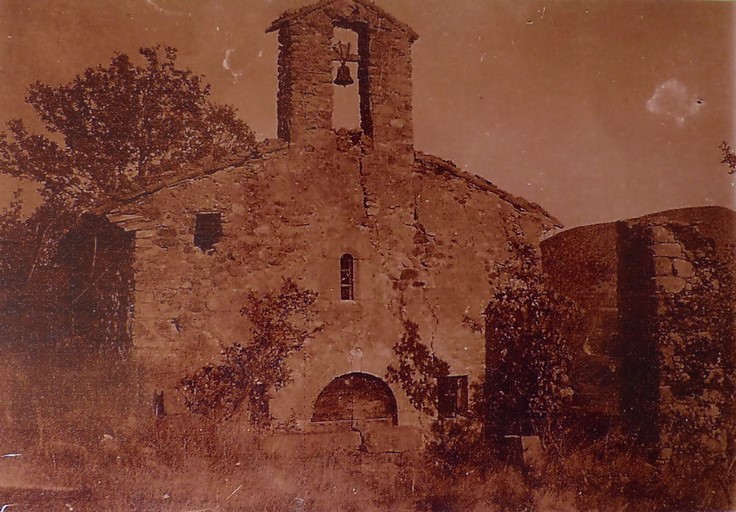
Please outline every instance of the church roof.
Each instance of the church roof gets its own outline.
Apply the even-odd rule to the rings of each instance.
[[[323,9],[339,1],[345,2],[345,0],[322,0],[314,4],[297,9],[287,11],[278,18],[272,22],[266,32],[272,32],[280,29],[283,25],[308,15],[318,10]],[[367,0],[346,0],[350,3],[357,4],[374,12],[376,15],[389,21],[401,30],[408,34],[412,42],[418,39],[419,35],[408,25],[400,21],[392,15],[376,5],[373,1]]]
[[[123,205],[139,200],[165,189],[174,188],[184,183],[222,172],[232,171],[243,166],[251,165],[285,152],[287,145],[281,141],[273,139],[267,139],[260,142],[253,153],[245,156],[234,155],[214,162],[206,160],[183,166],[181,172],[157,181],[134,192],[110,200],[96,208],[92,213],[99,215],[110,214]],[[460,169],[452,162],[425,153],[415,152],[415,160],[418,169],[463,180],[472,187],[494,195],[507,202],[517,209],[548,220],[553,226],[559,228],[563,227],[562,223],[539,205],[509,193],[486,179]]]
[[[283,152],[288,145],[284,142],[274,139],[267,139],[258,143],[254,151],[246,155],[232,155],[213,160],[207,158],[188,164],[183,165],[177,173],[163,177],[132,191],[112,198],[95,208],[92,214],[105,214],[123,205],[156,193],[164,189],[174,188],[180,184],[225,171],[233,170],[244,166],[250,163],[258,162],[274,154]]]
[[[563,224],[538,204],[512,194],[500,188],[487,179],[459,169],[453,162],[428,154],[416,152],[416,162],[436,173],[446,175],[464,180],[469,185],[480,190],[493,194],[512,205],[515,208],[549,220],[556,228],[562,228]]]

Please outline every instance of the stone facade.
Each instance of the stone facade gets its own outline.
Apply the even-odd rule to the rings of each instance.
[[[423,341],[451,366],[452,375],[468,376],[471,384],[484,376],[484,338],[463,325],[464,316],[480,317],[494,284],[488,276],[496,263],[514,257],[507,241],[516,236],[533,245],[560,224],[538,206],[507,194],[484,179],[460,171],[450,162],[415,152],[413,145],[411,103],[411,45],[417,34],[369,2],[358,0],[324,1],[281,17],[269,29],[279,31],[279,140],[261,142],[256,155],[248,159],[182,170],[178,177],[98,213],[134,238],[132,264],[134,285],[130,288],[132,353],[142,371],[138,389],[130,392],[147,400],[162,389],[169,415],[185,412],[176,385],[183,376],[217,359],[223,345],[247,340],[248,322],[239,312],[247,291],[275,290],[286,277],[319,294],[316,313],[320,332],[289,361],[293,381],[281,391],[270,390],[270,414],[280,423],[290,422],[305,431],[325,428],[314,410],[319,395],[336,379],[357,376],[394,396],[396,406],[395,424],[420,427],[427,418],[413,408],[400,387],[374,384],[385,379],[388,366],[396,360],[392,348],[402,336],[405,319],[418,323]],[[362,132],[334,131],[331,125],[333,52],[332,34],[335,27],[357,30]],[[353,256],[353,296],[347,300],[341,293],[341,257]],[[207,222],[220,223],[212,249],[197,247],[198,228]],[[152,407],[144,405],[142,415],[151,415]]]

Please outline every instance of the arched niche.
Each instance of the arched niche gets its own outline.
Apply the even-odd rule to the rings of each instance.
[[[381,378],[368,374],[356,372],[340,376],[331,381],[320,393],[315,401],[312,422],[374,421],[382,421],[394,425],[398,424],[398,417],[396,400],[390,388]]]

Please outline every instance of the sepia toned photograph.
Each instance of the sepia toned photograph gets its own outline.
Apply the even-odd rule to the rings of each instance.
[[[736,511],[736,2],[711,0],[0,0],[0,453],[0,512],[589,512]]]

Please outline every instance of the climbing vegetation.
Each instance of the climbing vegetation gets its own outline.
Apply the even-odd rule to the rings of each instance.
[[[432,415],[436,414],[438,397],[437,379],[449,375],[449,364],[437,356],[428,346],[423,343],[419,333],[419,325],[409,320],[404,320],[404,334],[392,349],[397,357],[397,364],[388,366],[387,377],[389,382],[399,384],[409,398],[412,405],[425,414]]]
[[[313,326],[312,309],[317,299],[317,293],[299,287],[291,279],[286,279],[279,290],[260,294],[249,292],[240,313],[250,321],[249,340],[229,344],[222,351],[219,362],[207,365],[185,377],[179,382],[179,389],[184,395],[187,408],[194,413],[213,419],[228,419],[243,409],[249,411],[255,423],[268,422],[267,406],[268,394],[285,386],[291,380],[291,372],[286,360],[291,355],[301,350],[304,345],[320,328]]]
[[[486,327],[486,370],[485,397],[488,408],[486,412],[489,433],[494,436],[509,434],[539,435],[546,441],[552,441],[560,431],[565,414],[574,394],[570,378],[573,340],[579,318],[575,305],[568,299],[546,286],[539,261],[534,248],[522,242],[511,240],[512,254],[520,255],[497,266],[490,278],[495,290],[485,311]]]

